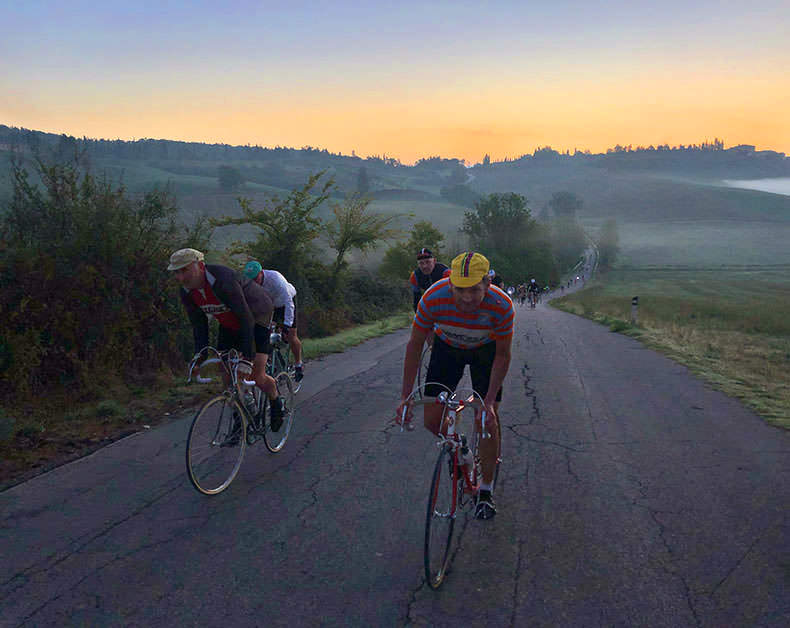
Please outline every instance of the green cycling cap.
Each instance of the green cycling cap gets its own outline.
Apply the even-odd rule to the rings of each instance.
[[[251,261],[246,264],[244,268],[243,273],[246,277],[251,279],[255,279],[262,270],[262,266],[259,262],[255,261]]]

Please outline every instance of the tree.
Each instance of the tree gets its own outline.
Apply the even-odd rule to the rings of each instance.
[[[553,194],[549,204],[553,212],[556,217],[568,217],[575,218],[577,212],[581,209],[583,202],[575,193],[567,191],[561,191]]]
[[[466,169],[464,165],[460,163],[455,163],[451,168],[450,174],[448,177],[448,183],[450,186],[459,185],[464,185],[467,181],[468,177]]]
[[[356,191],[358,195],[363,196],[368,194],[370,190],[370,184],[368,174],[366,169],[364,166],[359,169],[358,173],[357,182],[357,187]]]
[[[445,237],[433,224],[427,221],[421,221],[414,224],[407,241],[398,243],[388,248],[385,254],[379,269],[380,274],[395,280],[401,280],[405,283],[410,273],[416,266],[415,259],[416,253],[422,248],[427,248],[432,251],[437,260],[442,261]]]
[[[619,250],[619,237],[616,219],[607,219],[601,227],[598,238],[599,260],[600,265],[604,268],[611,268],[615,263]]]
[[[505,250],[512,249],[516,243],[523,239],[534,223],[524,197],[514,193],[505,194],[491,194],[479,200],[475,205],[475,211],[465,213],[461,231],[467,234],[473,247],[480,249]]]
[[[490,155],[485,153],[482,164],[484,166],[489,166],[491,162]]]
[[[213,227],[248,224],[258,229],[257,239],[251,243],[235,243],[230,250],[230,254],[244,254],[256,258],[266,267],[275,267],[287,277],[300,275],[305,263],[311,256],[311,245],[321,232],[322,221],[314,215],[314,211],[328,198],[335,182],[330,179],[325,182],[320,190],[314,195],[313,191],[325,171],[310,176],[306,184],[301,188],[293,191],[282,201],[277,195],[266,199],[266,206],[259,210],[253,210],[250,199],[242,198],[238,199],[243,215],[239,218],[227,216],[209,221]]]
[[[218,174],[218,183],[221,190],[230,192],[236,190],[244,181],[240,171],[235,168],[224,165],[220,165],[217,170]]]
[[[46,391],[71,400],[108,386],[108,377],[121,379],[151,372],[181,359],[179,348],[184,317],[174,296],[166,261],[174,249],[203,245],[199,239],[186,242],[175,220],[178,210],[166,191],[151,191],[142,197],[130,198],[123,187],[81,171],[77,164],[37,162],[37,182],[30,182],[28,172],[18,163],[12,164],[13,197],[0,214],[0,310],[3,314],[3,328],[0,334],[0,404],[19,398],[28,402],[30,391]],[[200,237],[197,228],[190,237]],[[115,365],[108,374],[107,364]]]
[[[461,231],[468,236],[471,248],[487,256],[493,268],[508,281],[517,281],[527,274],[540,277],[547,280],[556,274],[548,230],[533,219],[523,196],[513,193],[506,194],[491,194],[481,199],[476,203],[474,212],[466,212]]]
[[[339,275],[345,264],[344,259],[346,254],[352,250],[367,251],[374,247],[379,241],[393,237],[399,232],[389,226],[398,217],[394,214],[389,216],[372,214],[368,211],[371,199],[356,195],[346,199],[343,204],[335,203],[332,209],[335,220],[326,225],[326,231],[330,247],[336,251],[336,255],[331,272],[332,283],[336,284]]]

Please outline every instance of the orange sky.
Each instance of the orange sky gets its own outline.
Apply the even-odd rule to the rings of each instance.
[[[500,13],[482,14],[472,5],[441,2],[424,9],[424,20],[416,23],[405,1],[400,9],[365,8],[354,2],[339,1],[331,16],[316,16],[308,2],[270,3],[265,13],[255,14],[260,3],[242,2],[235,12],[174,2],[157,15],[112,2],[98,10],[80,1],[70,11],[37,13],[32,4],[12,10],[0,52],[0,123],[51,132],[110,139],[156,138],[269,146],[311,146],[361,156],[386,154],[407,163],[429,156],[458,157],[475,164],[487,153],[495,160],[522,155],[547,144],[556,149],[603,151],[615,145],[687,144],[720,138],[729,146],[743,143],[790,153],[790,82],[786,75],[790,54],[786,26],[790,21],[790,5],[780,0],[763,2],[760,13],[745,10],[742,3],[669,1],[666,6],[634,0],[608,10],[571,0],[502,4]]]

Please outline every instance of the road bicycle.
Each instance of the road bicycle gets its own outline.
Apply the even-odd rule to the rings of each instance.
[[[273,322],[270,326],[270,343],[272,347],[271,352],[267,366],[267,373],[273,376],[272,373],[286,372],[290,378],[294,393],[298,393],[301,388],[302,380],[298,381],[296,379],[295,365],[293,362],[289,344],[283,338],[283,329],[282,324]]]
[[[293,424],[294,412],[294,392],[292,379],[286,371],[274,372],[275,364],[267,364],[267,372],[275,379],[279,395],[285,400],[285,412],[282,425],[277,431],[271,430],[271,409],[266,395],[251,381],[239,377],[237,371],[242,355],[235,349],[221,352],[212,347],[205,347],[190,363],[187,382],[192,381],[192,374],[199,362],[202,368],[207,365],[217,363],[230,383],[222,393],[209,400],[199,409],[192,422],[187,439],[186,454],[187,473],[191,483],[198,491],[206,495],[214,495],[224,491],[238,474],[247,445],[252,445],[262,438],[268,450],[274,453],[281,451],[287,440]],[[196,381],[200,383],[210,383],[214,378],[197,376]],[[201,362],[203,355],[211,356]]]
[[[459,389],[454,392],[442,384],[432,383],[430,385],[444,388],[437,397],[417,397],[418,389],[412,392],[407,401],[416,406],[437,403],[443,405],[438,442],[439,454],[433,470],[427,504],[424,545],[424,566],[426,581],[432,589],[438,589],[444,580],[449,564],[450,552],[456,519],[461,512],[475,504],[482,480],[482,469],[479,449],[480,441],[491,437],[486,428],[486,414],[482,397],[472,389]],[[467,442],[467,436],[459,431],[461,414],[468,406],[481,412],[479,429],[474,425],[471,442]],[[497,421],[499,446],[493,484],[495,488],[501,461],[501,430]],[[407,423],[408,406],[404,405],[403,413],[399,420],[402,431]]]

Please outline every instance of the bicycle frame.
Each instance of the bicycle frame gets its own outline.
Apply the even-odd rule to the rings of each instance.
[[[187,383],[191,383],[193,372],[198,363],[199,357],[206,353],[214,356],[201,361],[201,366],[220,363],[224,372],[230,379],[230,383],[223,393],[229,400],[236,399],[239,405],[245,412],[245,419],[249,423],[249,413],[245,405],[242,401],[242,390],[239,385],[239,380],[245,386],[255,390],[257,386],[254,380],[239,379],[237,369],[242,357],[238,350],[232,349],[222,352],[211,346],[205,346],[193,359],[189,364]],[[199,375],[195,378],[198,383],[210,383],[214,379],[210,377],[206,378]]]
[[[474,391],[467,397],[460,399],[449,391],[443,391],[435,398],[423,398],[413,400],[414,405],[426,405],[434,403],[441,403],[444,407],[436,446],[440,448],[444,447],[450,450],[453,462],[453,481],[458,482],[462,466],[459,453],[464,444],[460,433],[456,431],[456,425],[459,424],[461,414],[465,408],[470,407],[481,410],[481,422],[480,437],[485,440],[491,436],[485,429],[486,412],[483,401],[479,394]],[[477,493],[482,476],[478,476],[470,469],[470,473],[461,473],[465,488],[471,493]],[[452,516],[455,517],[457,506],[457,493],[453,493]],[[404,412],[400,424],[403,432],[406,415],[408,408],[404,408]],[[478,437],[476,428],[473,433],[473,438]],[[468,444],[474,449],[474,441]],[[418,391],[414,390],[412,396]],[[476,459],[475,464],[480,462]]]

